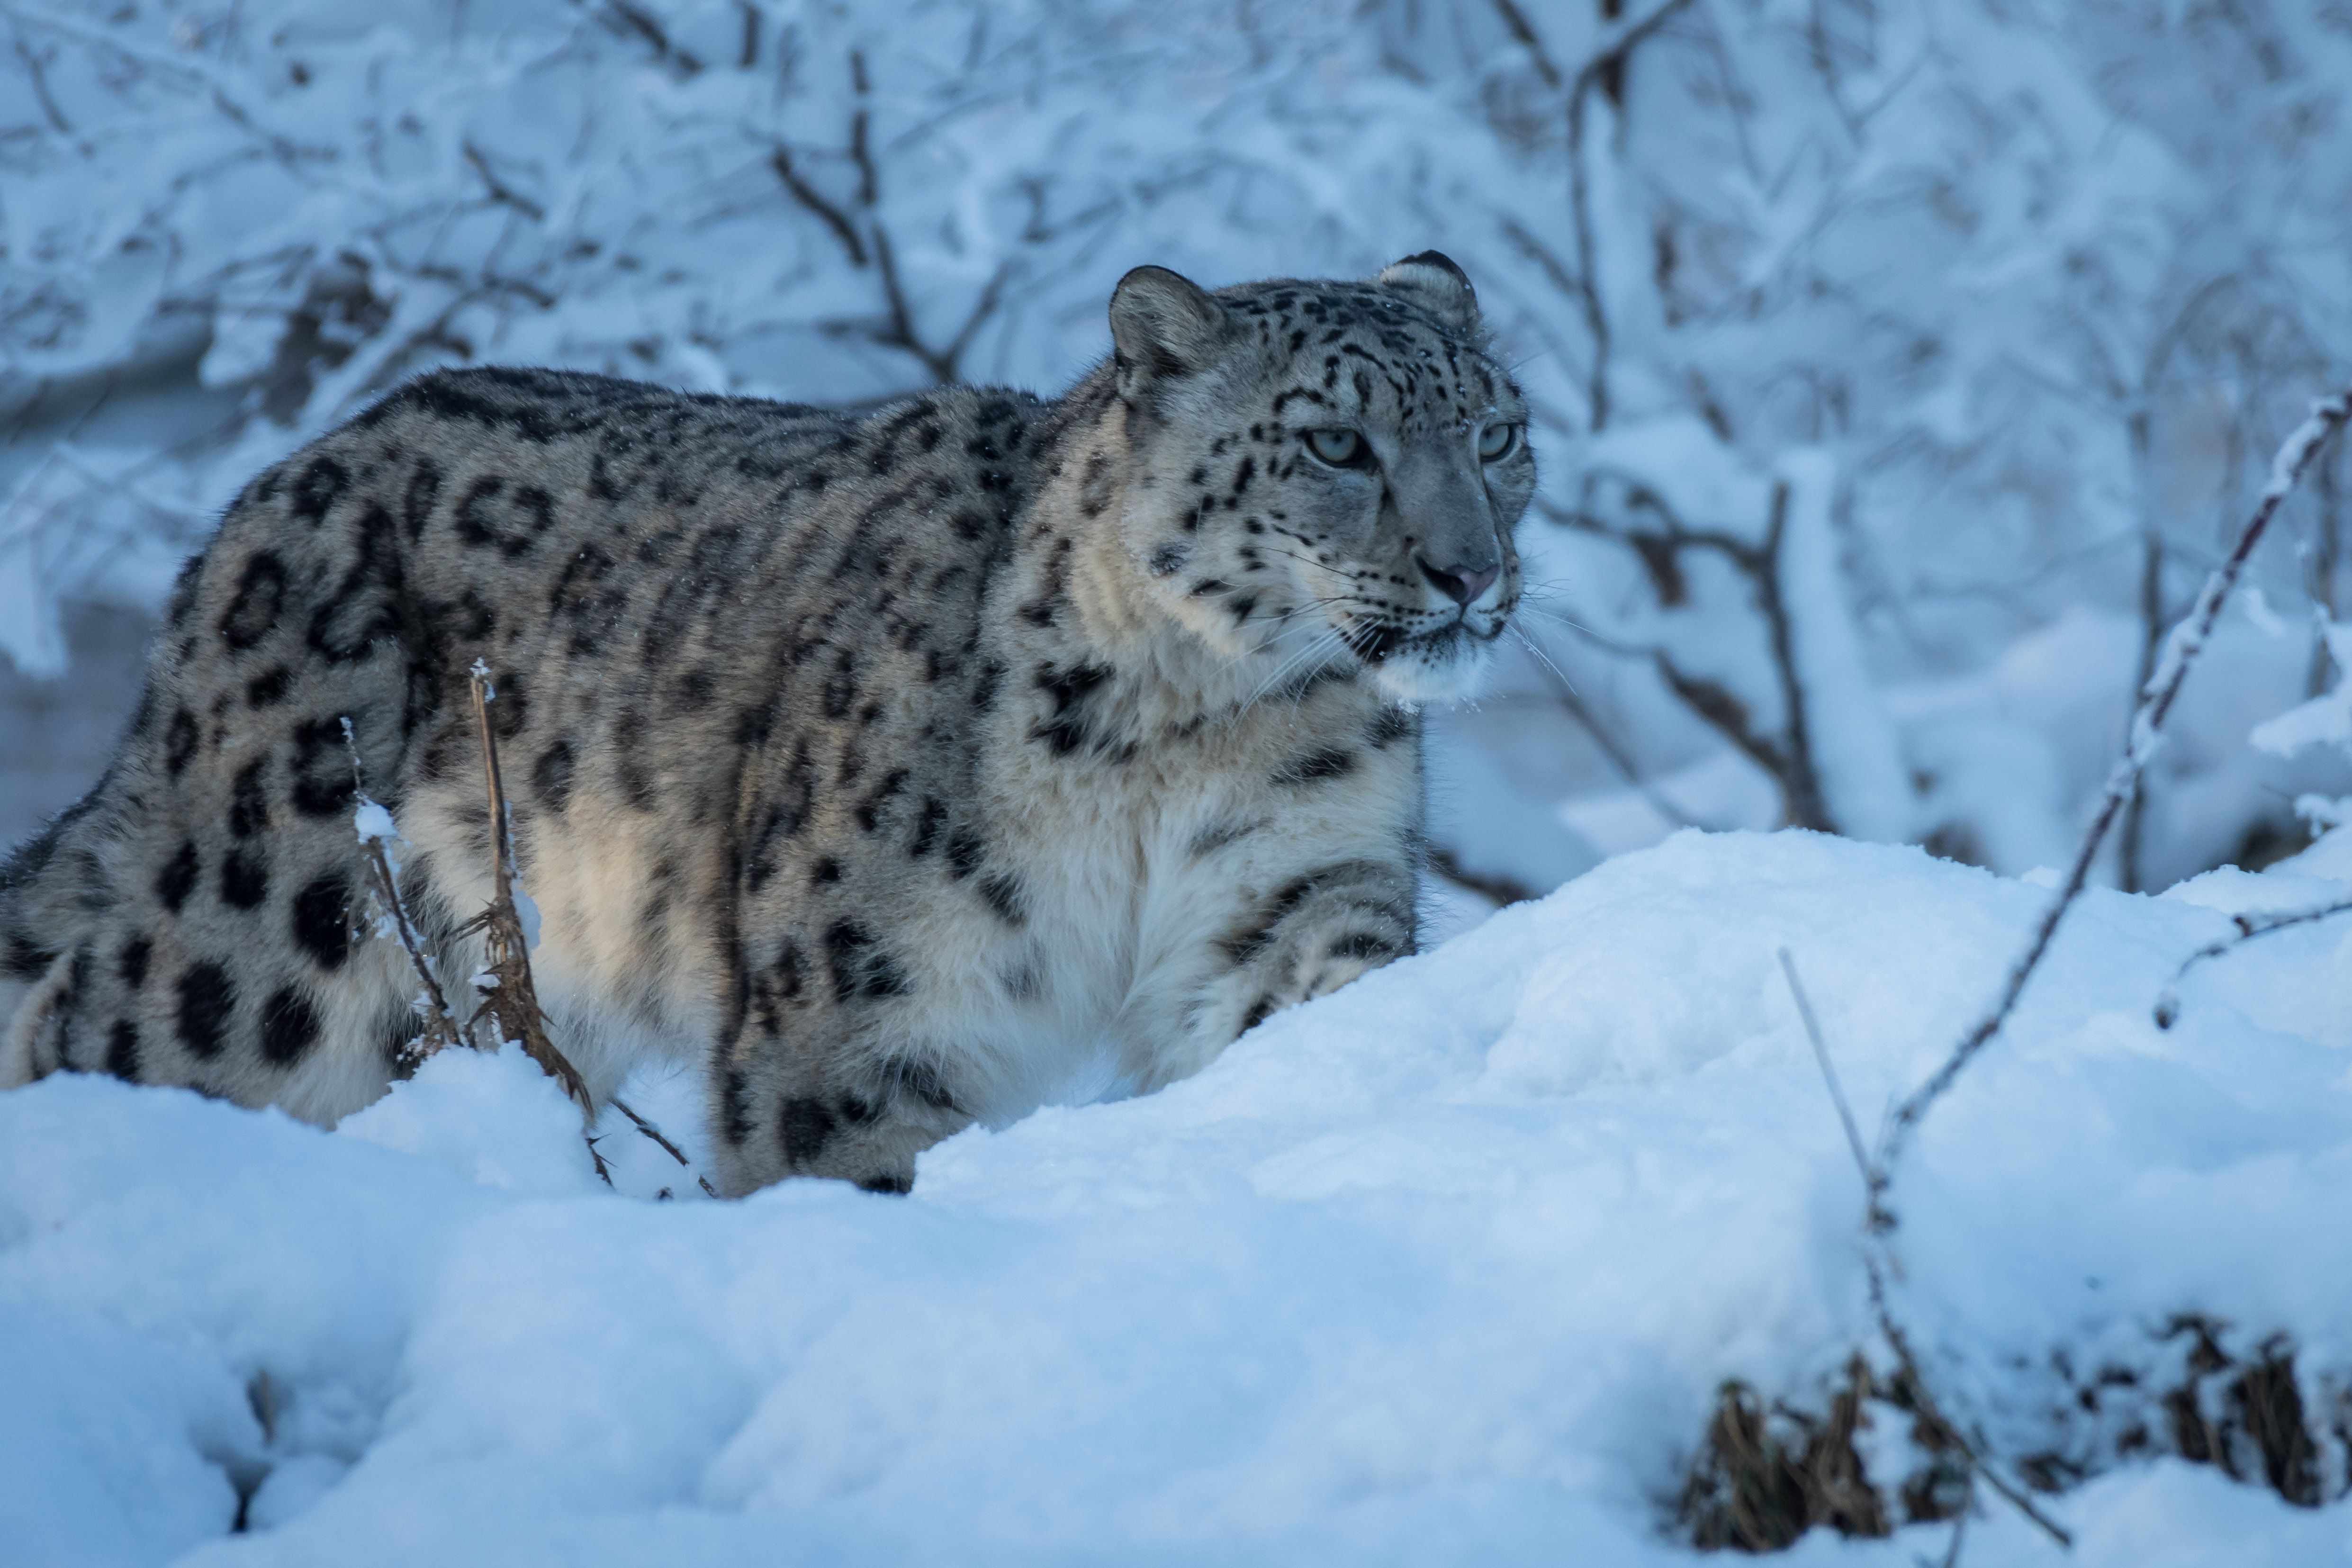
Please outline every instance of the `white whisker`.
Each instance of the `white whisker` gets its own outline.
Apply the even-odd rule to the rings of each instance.
[[[1570,679],[1526,631],[1516,624],[1508,627],[1513,635],[1533,658],[1554,676],[1572,694],[1580,695]]]

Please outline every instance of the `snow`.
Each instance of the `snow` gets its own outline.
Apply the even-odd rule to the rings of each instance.
[[[790,399],[870,403],[956,375],[1058,391],[1108,348],[1101,304],[1127,266],[1159,261],[1204,280],[1370,272],[1433,245],[1464,264],[1530,402],[1545,486],[1521,533],[1528,601],[1477,704],[1430,716],[1432,840],[1467,880],[1431,879],[1423,930],[1450,945],[1267,1024],[1197,1079],[1146,1100],[1055,1110],[938,1147],[903,1202],[803,1184],[714,1205],[696,1181],[701,1090],[691,1073],[632,1080],[623,1097],[688,1152],[685,1166],[610,1110],[593,1131],[519,1051],[448,1051],[332,1134],[168,1092],[60,1079],[0,1099],[0,1563],[1323,1562],[1666,1562],[1681,1552],[1659,1523],[1724,1377],[1811,1409],[1853,1351],[1884,1360],[1861,1294],[1858,1180],[1775,952],[1790,950],[1865,1138],[1988,1004],[2115,768],[2150,647],[2160,686],[2199,627],[2164,635],[2254,508],[2310,463],[2198,658],[2142,785],[2137,856],[2095,870],[2167,895],[2088,894],[2007,1031],[1930,1116],[1897,1185],[1902,1313],[1945,1400],[2007,1451],[2105,1456],[2066,1378],[2108,1363],[2168,1387],[2176,1313],[2221,1320],[2232,1354],[2288,1336],[2313,1409],[2352,1382],[2345,1331],[2352,915],[2273,931],[2174,976],[2231,921],[2324,908],[2352,889],[2352,831],[2252,876],[2263,836],[2352,820],[2344,441],[2315,442],[2352,358],[2352,38],[2328,6],[1737,0],[1624,11],[1451,0],[1246,5],[1218,0],[911,0],[830,9],[754,0],[109,3],[16,5],[0,97],[0,848],[88,787],[138,695],[136,643],[240,486],[404,376],[446,363],[545,363]],[[2352,1562],[2346,1519],[2163,1458],[2110,1468],[2053,1503],[2096,1563]],[[1761,831],[1788,822],[1796,691],[1826,818],[1874,846]],[[1940,1528],[1874,1545],[1808,1536],[1791,1563],[1906,1563],[1945,1550]],[[1969,1526],[1969,1564],[2056,1561],[2032,1529],[1999,1508]],[[390,855],[396,825],[362,797],[352,830]],[[1863,1445],[1896,1469],[1916,1458],[1885,1423]]]
[[[2291,755],[2311,746],[2352,747],[2352,682],[2343,679],[2345,672],[2352,670],[2352,626],[2327,625],[2323,629],[2324,643],[2338,678],[2335,689],[2252,728],[2248,742],[2258,750],[2278,755]]]
[[[35,1563],[884,1563],[1670,1562],[1685,1553],[1660,1523],[1723,1378],[1812,1405],[1849,1354],[1875,1348],[1857,1248],[1862,1188],[1775,953],[1790,950],[1864,1133],[1980,1011],[2046,894],[1918,852],[1804,834],[1679,834],[1258,1028],[1198,1077],[1143,1100],[1043,1110],[1003,1131],[971,1130],[925,1153],[908,1199],[792,1182],[733,1204],[647,1201],[653,1182],[692,1189],[672,1159],[607,1115],[599,1130],[617,1188],[590,1171],[572,1107],[519,1052],[450,1051],[334,1133],[175,1092],[64,1075],[0,1099],[0,1521]],[[2265,938],[2194,973],[2169,1032],[2149,1006],[2183,956],[2230,931],[2228,912],[2352,894],[2352,860],[2330,841],[2276,874],[2217,873],[2159,899],[2092,890],[2004,1035],[1926,1122],[1896,1185],[1902,1314],[1947,1405],[2011,1454],[2085,1443],[2053,1358],[2154,1372],[2168,1363],[2154,1331],[2181,1311],[2222,1321],[2233,1352],[2287,1334],[2313,1398],[2352,1371],[2340,1308],[2352,1292],[2352,1037],[2335,1002],[2352,975],[2352,927],[2331,921]],[[2126,1465],[2053,1502],[2089,1563],[2352,1561],[2352,1523],[2175,1461]],[[1880,1544],[1808,1538],[1790,1561],[1897,1564],[1940,1551],[1949,1527],[1917,1527]],[[1969,1563],[2060,1562],[2050,1544],[2000,1510],[1970,1525]],[[694,1153],[693,1086],[671,1077],[625,1090]],[[235,1479],[260,1482],[238,1536]],[[247,1393],[266,1373],[270,1435]]]
[[[1832,513],[1837,474],[1831,455],[1817,448],[1798,448],[1781,456],[1778,475],[1787,489],[1778,567],[1791,644],[1791,666],[1807,700],[1805,722],[1830,818],[1839,830],[1853,837],[1900,843],[1911,836],[1916,813],[1901,744],[1869,675],[1862,641],[1845,599],[1847,575],[1841,570]]]

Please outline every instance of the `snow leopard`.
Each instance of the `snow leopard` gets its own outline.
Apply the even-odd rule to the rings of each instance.
[[[414,379],[251,481],[181,575],[159,623],[143,695],[111,767],[0,872],[0,1085],[70,1069],[193,1089],[328,1125],[388,1092],[419,1029],[408,954],[382,936],[353,814],[362,788],[397,819],[402,901],[445,975],[465,976],[483,962],[467,921],[491,893],[491,828],[467,671],[487,666],[519,877],[539,916],[534,970],[553,1037],[600,1104],[640,1065],[699,1070],[709,1163],[728,1196],[796,1174],[908,1192],[919,1152],[973,1122],[1000,1126],[1084,1083],[1096,1094],[1150,1091],[1196,1072],[1263,1019],[1413,951],[1423,859],[1422,706],[1472,689],[1522,592],[1515,531],[1536,485],[1526,407],[1455,263],[1424,251],[1363,280],[1273,280],[1211,289],[1155,266],[1129,272],[1108,301],[1113,353],[1056,401],[1011,390],[950,386],[859,414],[534,368],[447,368]]]

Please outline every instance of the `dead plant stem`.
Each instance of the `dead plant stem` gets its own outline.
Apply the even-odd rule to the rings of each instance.
[[[487,948],[490,985],[474,1020],[490,1019],[496,1038],[515,1042],[580,1105],[584,1119],[593,1121],[593,1100],[582,1077],[551,1038],[535,990],[529,957],[529,943],[514,899],[515,858],[510,822],[488,706],[494,696],[488,668],[478,659],[471,670],[471,693],[483,752],[493,867],[493,896],[490,904],[462,930],[482,931]],[[591,1152],[603,1174],[604,1163],[591,1143]]]

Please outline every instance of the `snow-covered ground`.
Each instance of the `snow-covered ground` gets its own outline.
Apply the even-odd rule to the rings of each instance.
[[[1060,392],[1109,349],[1104,304],[1125,268],[1157,262],[1215,285],[1272,276],[1360,276],[1432,246],[1464,264],[1530,403],[1545,486],[1522,531],[1531,596],[1485,712],[1443,732],[1465,808],[1439,838],[1473,877],[1532,891],[1677,826],[1810,826],[1922,843],[2014,875],[2072,837],[2096,795],[2147,648],[2184,605],[2264,479],[2263,459],[2310,402],[2352,375],[2352,37],[2339,0],[2154,5],[2118,0],[1668,0],[1538,5],[1468,0],[9,0],[0,56],[0,846],[76,798],[136,696],[121,656],[226,502],[264,466],[437,363],[543,363],[792,400],[866,403],[963,378]],[[2352,615],[2352,459],[2326,457],[2251,567],[2275,607],[2251,658],[2214,660],[2203,681],[2225,723],[2185,714],[2103,877],[2147,889],[2300,844],[2294,796],[2352,790],[2341,754],[2282,764],[2246,752],[2244,731],[2324,679],[2317,621]]]
[[[13,1564],[856,1563],[1655,1563],[1688,1559],[1667,1518],[1725,1379],[1815,1411],[1856,1350],[1885,1368],[1859,1256],[1860,1182],[1774,952],[1790,950],[1865,1132],[1979,1013],[2049,892],[1922,853],[1794,832],[1677,836],[1262,1026],[1198,1077],[1147,1099],[1045,1110],[929,1151],[905,1200],[809,1181],[715,1205],[666,1153],[607,1119],[619,1191],[599,1184],[562,1096],[522,1058],[451,1051],[333,1133],[176,1092],[64,1075],[0,1099],[0,1559]],[[2007,1459],[2071,1456],[2105,1473],[2045,1506],[2078,1534],[2083,1564],[2352,1562],[2352,1512],[2305,1509],[2173,1458],[2114,1462],[2120,1434],[2146,1419],[2188,1352],[2167,1323],[2198,1313],[2235,1358],[2283,1335],[2295,1356],[2327,1492],[2345,1489],[2344,1401],[2352,1367],[2352,927],[2326,921],[2263,938],[2192,971],[2169,1031],[2150,1012],[2176,967],[2243,911],[2300,909],[2352,895],[2352,844],[2334,840],[2263,876],[2218,871],[2157,898],[2095,891],[2075,910],[2013,1025],[1933,1113],[1897,1178],[1897,1309],[1946,1406]],[[1948,1524],[1869,1543],[1811,1535],[1790,1562],[1902,1565],[1944,1550]],[[1969,1526],[1971,1568],[2062,1560],[2045,1539],[1998,1504]],[[1885,1487],[1921,1462],[1889,1408],[1861,1444]],[[629,1090],[691,1152],[699,1132],[688,1083]],[[2075,1394],[2120,1371],[2138,1382],[2090,1416]]]

